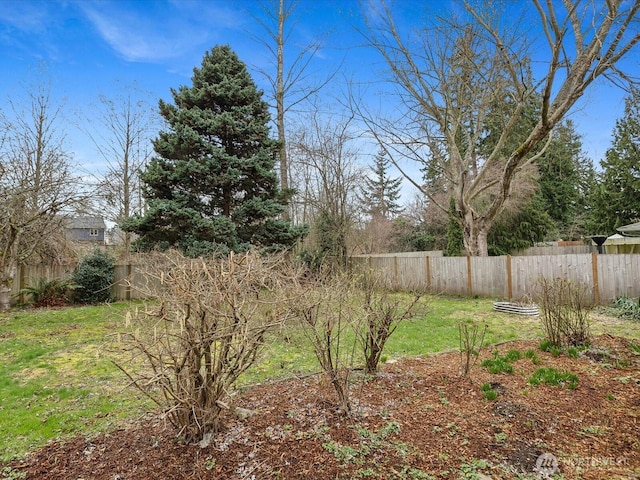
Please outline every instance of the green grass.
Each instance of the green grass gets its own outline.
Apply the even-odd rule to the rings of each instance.
[[[124,420],[138,417],[153,407],[138,392],[127,387],[127,380],[111,361],[115,354],[108,347],[113,334],[122,326],[124,314],[130,306],[127,302],[109,305],[51,310],[18,310],[0,314],[0,449],[0,462],[20,457],[54,439],[60,439],[80,433],[89,435],[114,428]],[[468,299],[452,297],[437,297],[413,319],[401,324],[386,346],[384,356],[390,359],[408,356],[421,356],[458,348],[458,321],[470,320],[488,325],[485,346],[509,340],[541,338],[542,333],[537,319],[494,312],[491,299]],[[257,364],[242,377],[241,384],[248,385],[274,377],[283,377],[320,371],[307,341],[300,332],[289,332],[289,341],[272,338]],[[616,325],[607,324],[606,332],[640,340],[640,333],[633,322],[620,320]],[[593,323],[594,334],[601,327]]]
[[[59,310],[26,310],[0,315],[0,431],[4,432],[0,439],[0,462],[21,456],[53,439],[58,439],[81,432],[89,434],[111,428],[121,420],[140,414],[150,407],[132,390],[125,390],[126,383],[122,375],[112,363],[104,345],[119,322],[128,305],[123,303],[110,306],[71,308]]]

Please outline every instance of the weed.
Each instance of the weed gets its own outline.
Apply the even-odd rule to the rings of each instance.
[[[411,467],[405,466],[399,471],[395,472],[396,477],[401,480],[436,480],[434,477],[421,470]]]
[[[492,401],[496,400],[498,398],[499,394],[496,390],[494,390],[492,385],[489,383],[484,383],[481,387],[482,394],[485,399]]]
[[[545,339],[541,341],[539,345],[539,349],[544,352],[550,352],[551,348],[553,345],[553,344],[550,339]]]
[[[569,358],[576,359],[578,358],[579,352],[577,348],[575,347],[569,347],[567,351],[567,355]]]
[[[377,434],[363,427],[357,427],[356,430],[361,441],[357,448],[346,445],[342,445],[332,440],[322,444],[323,448],[330,453],[332,453],[338,462],[345,466],[351,463],[362,465],[366,457],[374,451],[381,451],[388,445],[396,445],[392,443],[387,442],[389,435],[400,432],[400,425],[396,422],[388,422]]]
[[[524,357],[530,359],[533,364],[536,365],[540,364],[541,362],[535,350],[531,349],[529,349],[524,353]]]
[[[463,463],[460,467],[460,471],[459,480],[475,480],[479,478],[480,470],[486,469],[490,464],[485,460],[473,460],[468,463]]]
[[[493,374],[504,373],[510,374],[513,373],[513,367],[510,363],[520,358],[520,353],[516,350],[511,350],[504,356],[500,357],[497,351],[494,352],[494,357],[491,359],[484,360],[481,365],[482,367],[487,368],[488,371]],[[513,352],[517,352],[517,354]]]
[[[606,398],[611,401],[612,401],[616,399],[615,395],[611,393],[607,393],[606,396]]]
[[[216,458],[212,457],[207,457],[204,465],[206,470],[209,471],[214,469],[216,465]]]
[[[25,479],[27,476],[26,472],[22,472],[14,469],[10,467],[6,466],[0,470],[0,474],[2,474],[2,480],[14,480]]]
[[[511,349],[504,355],[504,359],[509,362],[514,362],[520,360],[522,356],[521,352],[517,350],[513,349]]]
[[[635,344],[637,343],[630,342],[629,345],[630,350],[636,355],[640,355],[640,344]]]
[[[606,431],[606,427],[594,425],[590,426],[587,426],[582,428],[578,433],[581,435],[601,435],[605,433]]]
[[[625,296],[623,296],[616,299],[611,306],[609,310],[613,315],[624,319],[628,319],[636,321],[640,321],[640,297],[638,300]]]
[[[503,432],[499,432],[499,433],[494,434],[494,438],[496,442],[496,443],[501,444],[505,443],[508,437],[506,433]]]
[[[545,383],[552,386],[567,386],[571,389],[577,388],[578,382],[578,378],[575,374],[565,371],[559,371],[554,368],[544,368],[544,367],[536,370],[529,379],[529,383],[535,387],[541,383]]]

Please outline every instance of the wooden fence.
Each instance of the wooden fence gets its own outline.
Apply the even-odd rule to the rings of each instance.
[[[117,262],[115,266],[115,279],[111,289],[113,297],[118,300],[132,300],[144,298],[144,295],[135,287],[144,285],[144,278],[141,272],[140,259],[132,262]],[[20,294],[21,289],[28,287],[36,286],[40,280],[51,280],[65,278],[69,278],[73,270],[70,266],[29,265],[29,266],[18,267],[17,272],[16,279],[12,285],[12,297],[14,301],[24,301]],[[131,288],[128,281],[129,279],[132,286]]]
[[[440,293],[488,297],[499,299],[516,300],[524,299],[533,294],[540,278],[565,278],[583,285],[592,293],[592,299],[595,304],[607,303],[621,296],[640,297],[640,254],[618,254],[612,255],[578,254],[532,256],[468,257],[446,257],[421,254],[404,254],[399,255],[364,255],[351,258],[351,266],[359,270],[372,269],[381,274],[390,288],[399,289],[426,289],[433,292]],[[137,287],[141,287],[145,279],[142,272],[143,259],[139,258],[126,262],[117,262],[115,270],[115,279],[112,291],[114,298],[120,300],[139,299],[144,297]],[[70,276],[71,267],[28,266],[18,269],[16,280],[12,286],[14,298],[18,299],[21,288],[36,285],[40,279],[50,280]],[[131,281],[131,289],[126,279]]]
[[[640,297],[640,254],[601,255],[592,254],[576,254],[533,256],[468,257],[416,257],[398,256],[394,257],[370,255],[354,257],[350,260],[354,268],[362,270],[370,269],[381,274],[388,287],[395,289],[426,289],[433,292],[451,294],[488,297],[518,301],[528,298],[534,293],[540,279],[564,278],[583,285],[591,292],[591,299],[594,304],[608,303],[621,296]]]

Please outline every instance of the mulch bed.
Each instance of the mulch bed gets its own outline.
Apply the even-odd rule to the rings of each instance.
[[[597,337],[590,351],[576,358],[539,351],[537,342],[523,341],[511,342],[494,347],[502,354],[511,349],[534,350],[542,363],[536,365],[527,357],[514,362],[514,374],[491,374],[477,364],[467,378],[460,378],[460,354],[453,352],[430,357],[405,359],[383,365],[377,378],[355,382],[352,392],[355,413],[349,418],[339,416],[333,392],[321,374],[256,386],[236,396],[235,405],[258,412],[243,421],[228,413],[223,428],[206,447],[181,443],[173,430],[154,416],[124,428],[89,438],[79,436],[63,443],[52,443],[23,460],[10,463],[11,473],[24,472],[27,479],[51,480],[198,479],[319,479],[352,478],[409,479],[428,478],[447,479],[472,478],[475,473],[496,479],[536,478],[556,469],[567,479],[640,479],[640,357],[630,349],[628,340],[607,336]],[[578,388],[528,384],[529,376],[540,366],[573,372],[579,377]],[[480,387],[489,382],[500,395],[493,402],[484,398]],[[483,352],[481,359],[492,357],[493,349]]]

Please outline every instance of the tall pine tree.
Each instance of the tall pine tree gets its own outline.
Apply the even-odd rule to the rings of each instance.
[[[613,144],[606,152],[606,158],[601,163],[602,171],[599,177],[599,184],[593,193],[592,197],[590,217],[590,233],[612,235],[618,227],[640,220],[640,89],[635,89],[630,96],[625,99],[625,107],[623,117],[617,121],[613,134]]]
[[[162,131],[154,142],[155,156],[141,176],[148,208],[145,214],[126,221],[122,228],[139,234],[137,244],[141,249],[175,247],[192,256],[245,250],[251,246],[273,249],[282,249],[291,246],[305,231],[279,219],[287,200],[279,189],[275,168],[278,144],[269,135],[270,117],[267,106],[246,68],[229,46],[217,46],[205,54],[200,68],[194,68],[191,87],[182,86],[177,90],[172,89],[174,104],[159,101],[160,112],[168,124],[168,131]]]

